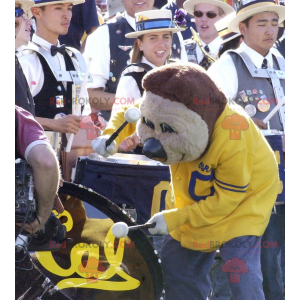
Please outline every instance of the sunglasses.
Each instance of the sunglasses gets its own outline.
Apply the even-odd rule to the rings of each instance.
[[[217,15],[216,13],[212,12],[207,12],[206,15],[209,19],[212,19],[216,17]],[[198,10],[196,11],[194,11],[194,16],[198,18],[201,18],[204,14],[204,13]]]
[[[19,7],[20,8],[15,8],[15,17],[20,17],[24,15],[25,13],[23,9]]]

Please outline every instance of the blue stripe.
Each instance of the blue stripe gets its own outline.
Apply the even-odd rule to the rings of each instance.
[[[35,4],[40,4],[54,2],[61,1],[63,0],[34,0]],[[68,3],[70,3],[68,2],[72,3],[72,0],[68,1],[70,2],[66,1],[64,2]]]
[[[219,187],[225,190],[236,192],[241,193],[246,193],[246,191],[241,191],[230,189],[223,187],[217,183],[216,183]]]
[[[242,189],[248,187],[249,184],[248,184],[245,186],[237,186],[229,184],[226,183],[216,179],[216,178],[214,179],[224,185],[236,188]]]
[[[171,28],[175,28],[173,21],[169,19],[165,19],[155,20],[151,19],[153,20],[149,20],[141,21],[136,23],[136,31],[140,31],[154,29],[160,29],[167,28],[165,29]]]

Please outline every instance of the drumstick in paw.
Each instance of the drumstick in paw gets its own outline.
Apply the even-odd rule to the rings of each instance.
[[[131,226],[129,227],[126,223],[122,222],[118,222],[113,225],[112,230],[113,235],[117,238],[121,238],[127,236],[130,229],[131,230],[144,229],[153,228],[156,226],[156,222],[151,223],[147,223],[142,225]]]
[[[128,108],[124,115],[125,116],[125,120],[121,126],[114,132],[106,142],[106,147],[107,147],[116,139],[119,134],[128,123],[136,123],[140,117],[141,115],[139,109],[135,107]]]

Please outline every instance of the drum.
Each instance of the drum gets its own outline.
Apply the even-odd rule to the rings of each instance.
[[[148,221],[153,214],[165,209],[165,198],[168,188],[169,190],[170,176],[169,167],[161,164],[162,163],[149,159],[145,155],[123,154],[118,153],[108,158],[104,158],[94,153],[87,157],[79,157],[77,160],[74,182],[85,186],[92,189],[106,197],[122,208],[136,210],[138,224],[143,224]]]
[[[28,254],[27,256],[22,258],[20,263],[16,263],[15,282],[15,299],[22,300],[32,300],[41,299],[46,300],[53,299],[62,300],[71,299],[63,294],[52,282],[49,278],[45,276],[32,260]],[[17,253],[16,258],[19,262],[18,256],[21,257],[20,253]]]
[[[284,153],[284,135],[282,131],[274,130],[261,130],[267,141],[274,152],[276,159],[278,163],[279,176],[281,183],[281,193],[279,193],[275,204],[277,205],[284,204],[285,202],[285,174]]]
[[[65,211],[57,217],[64,221],[66,227],[68,240],[59,244],[52,243],[52,251],[37,251],[30,254],[36,266],[59,288],[61,293],[69,299],[92,300],[96,299],[115,300],[159,300],[164,299],[163,284],[163,275],[159,257],[145,234],[142,230],[129,231],[127,237],[118,239],[113,236],[111,228],[114,222],[124,221],[128,226],[136,225],[125,211],[103,196],[80,185],[65,182],[59,191],[59,195],[65,207]],[[87,203],[104,214],[105,218],[90,219],[86,215],[83,202]]]

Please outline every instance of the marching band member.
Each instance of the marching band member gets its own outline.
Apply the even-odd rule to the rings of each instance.
[[[226,16],[235,12],[232,6],[229,5],[223,1],[219,0],[186,0],[183,5],[184,8],[189,14],[194,15],[197,31],[199,35],[201,42],[205,52],[215,57],[218,53],[220,49],[222,44],[222,40],[217,31],[214,25],[218,20],[220,20]],[[189,61],[198,64],[203,67],[207,70],[210,66],[212,62],[211,61],[196,42],[196,41],[190,39],[185,41],[185,45]]]
[[[267,125],[262,121],[276,105],[283,100],[285,87],[284,58],[272,47],[277,39],[279,24],[285,20],[285,6],[276,5],[276,1],[241,1],[236,18],[229,23],[229,30],[239,32],[243,35],[243,42],[236,51],[229,51],[222,55],[221,59],[210,68],[208,73],[229,99],[233,100],[245,109],[245,110],[260,129],[267,129]],[[261,255],[261,260],[263,276],[263,286],[266,299],[284,299],[282,281],[276,277],[278,265],[277,258],[279,251],[284,251],[284,239],[285,205],[277,200],[269,225],[262,238],[262,242],[266,241],[277,243],[278,247],[266,249],[262,248]],[[285,111],[283,105],[269,121],[269,129],[278,131],[279,145],[281,145],[282,134],[285,130]],[[280,158],[278,158],[280,177],[284,182],[284,172],[282,146]],[[280,197],[284,199],[284,183]],[[273,139],[277,138],[274,133]],[[269,74],[274,74],[271,78]],[[284,272],[284,268],[280,271]]]
[[[42,125],[44,129],[59,132],[77,134],[79,127],[80,117],[72,114],[72,106],[76,97],[75,89],[77,85],[73,84],[73,78],[75,83],[80,85],[81,81],[75,81],[78,76],[78,71],[84,72],[86,68],[85,62],[79,51],[73,48],[67,48],[59,43],[58,36],[67,33],[72,15],[72,6],[84,2],[84,0],[62,0],[58,1],[40,0],[36,0],[32,11],[36,24],[36,32],[32,38],[32,42],[27,46],[22,48],[18,54],[19,59],[35,102],[35,105],[37,121]],[[83,114],[88,115],[90,112],[89,100],[85,98]],[[54,119],[55,116],[60,113],[66,114],[62,118]]]
[[[134,40],[125,38],[125,34],[136,31],[134,15],[139,12],[150,10],[153,8],[154,0],[145,0],[141,2],[137,2],[134,0],[123,0],[125,12],[116,16],[101,26],[87,38],[86,46],[84,55],[87,60],[90,56],[93,61],[91,68],[91,73],[93,76],[93,83],[88,84],[88,90],[91,101],[91,106],[101,110],[103,117],[108,121],[111,114],[112,105],[114,105],[116,89],[122,72],[130,58],[129,53],[133,46]],[[182,37],[180,33],[173,35],[172,52],[172,57],[176,58],[180,58],[186,61],[187,59]]]

